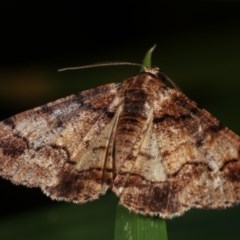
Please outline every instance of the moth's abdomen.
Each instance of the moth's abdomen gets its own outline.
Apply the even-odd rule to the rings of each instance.
[[[146,120],[145,118],[139,116],[128,114],[130,113],[123,112],[119,117],[115,138],[114,145],[114,153],[115,173],[117,173],[127,158],[132,154],[133,148],[136,142],[141,134],[142,130],[144,127]]]
[[[145,122],[146,118],[142,116],[133,115],[131,114],[124,113],[120,115],[118,123],[119,123],[118,127],[117,128],[117,132],[118,136],[125,135],[129,135],[129,137],[131,137],[137,135],[141,130]]]
[[[151,108],[149,103],[148,102],[148,95],[145,91],[144,89],[134,88],[129,89],[125,90],[124,95],[124,100],[122,113],[120,114],[119,119],[117,130],[117,133],[119,136],[124,135],[129,135],[129,137],[139,136],[137,135],[140,133],[143,126],[144,125]]]
[[[122,111],[119,117],[116,131],[114,147],[115,153],[114,155],[116,167],[116,171],[118,171],[124,162],[131,154],[133,150],[134,145],[138,140],[141,135],[147,120],[148,116],[151,111],[151,107],[148,101],[147,95],[143,89],[128,89],[125,93],[124,103],[123,106]]]

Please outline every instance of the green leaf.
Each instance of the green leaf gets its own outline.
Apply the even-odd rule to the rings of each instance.
[[[147,52],[143,60],[143,67],[150,67],[152,66],[151,61],[152,63],[152,54],[155,48],[156,48],[156,44],[154,44]]]
[[[118,206],[117,210],[117,214],[115,230],[115,240],[150,240],[148,239],[155,240],[167,240],[167,234],[166,225],[165,221],[157,217],[144,216],[137,214],[131,213],[126,209],[120,206]]]

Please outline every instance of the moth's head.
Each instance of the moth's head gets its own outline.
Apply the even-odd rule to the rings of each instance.
[[[162,77],[163,74],[161,73],[160,68],[156,67],[144,67],[143,70],[140,75],[143,75],[141,76],[144,80],[144,85],[147,86],[151,87],[152,90],[156,90],[157,91],[164,86],[165,86],[166,82],[165,83],[165,78]]]
[[[143,67],[143,72],[151,74],[158,78],[158,73],[159,75],[160,69],[157,67]]]
[[[162,84],[172,88],[172,87],[177,89],[180,90],[180,89],[174,81],[169,78],[166,74],[160,71],[160,68],[156,67],[151,68],[149,67],[143,67],[143,71],[141,72],[146,73],[152,75],[152,77],[158,79],[161,83]]]

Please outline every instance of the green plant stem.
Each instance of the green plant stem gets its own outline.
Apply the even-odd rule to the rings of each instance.
[[[114,240],[150,240],[148,239],[155,240],[166,240],[168,239],[167,235],[167,231],[166,222],[162,219],[158,217],[143,216],[138,214],[131,213],[126,209],[118,205],[117,210],[115,226],[115,236]],[[155,45],[150,49],[149,49],[144,58],[143,63],[143,67],[151,67],[151,61],[152,53],[155,47]]]

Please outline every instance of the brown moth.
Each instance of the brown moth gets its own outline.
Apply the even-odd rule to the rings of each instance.
[[[170,88],[164,84],[164,76],[155,68],[146,68],[143,72],[120,83],[112,83],[78,93],[16,115],[0,122],[0,175],[16,184],[21,184],[31,187],[40,187],[44,193],[53,199],[81,203],[96,199],[110,189],[119,197],[120,204],[136,213],[159,216],[163,218],[170,218],[181,215],[190,208],[224,208],[240,203],[240,137],[224,126],[206,110],[198,108],[195,102],[186,97],[183,93],[175,88]]]

